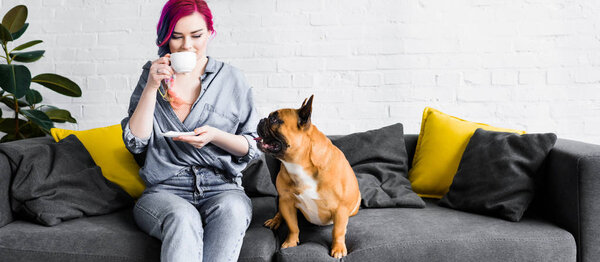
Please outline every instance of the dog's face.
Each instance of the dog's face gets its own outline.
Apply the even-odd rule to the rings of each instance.
[[[286,156],[293,156],[298,149],[303,147],[307,138],[306,133],[312,125],[310,120],[312,109],[313,94],[308,100],[305,99],[302,105],[299,109],[281,109],[270,113],[268,117],[261,119],[257,127],[257,131],[259,136],[256,140],[259,150],[280,159],[286,158]]]

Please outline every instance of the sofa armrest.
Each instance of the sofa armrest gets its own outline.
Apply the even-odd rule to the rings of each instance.
[[[9,194],[10,190],[11,178],[11,168],[8,157],[4,154],[0,152],[0,228],[7,224],[13,221],[12,210],[11,210]]]
[[[545,165],[545,177],[541,192],[546,212],[555,223],[572,233],[577,243],[577,249],[578,261],[600,261],[600,250],[598,246],[600,240],[600,146],[571,140],[559,139],[549,155]]]

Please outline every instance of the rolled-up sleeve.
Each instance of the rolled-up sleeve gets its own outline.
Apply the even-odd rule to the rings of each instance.
[[[255,108],[254,103],[252,89],[248,87],[246,94],[240,97],[240,101],[238,101],[241,106],[240,111],[239,119],[240,123],[236,132],[236,135],[241,135],[247,140],[248,144],[248,153],[243,156],[234,156],[234,160],[239,163],[248,162],[257,157],[261,154],[257,147],[256,140],[254,139],[258,137],[256,129],[260,118]]]
[[[123,133],[123,140],[126,147],[130,152],[134,154],[138,154],[144,152],[147,148],[149,140],[152,135],[145,139],[140,138],[135,136],[131,131],[129,124],[130,117],[131,117],[137,106],[142,93],[147,81],[148,74],[151,63],[147,62],[143,67],[143,71],[136,86],[136,87],[131,96],[128,111],[128,116],[124,118],[121,122]]]
[[[123,140],[126,147],[131,153],[135,154],[139,154],[145,151],[146,150],[151,136],[145,139],[140,138],[131,133],[131,130],[129,126],[129,118],[124,118],[126,119],[123,119],[121,124],[123,129]]]

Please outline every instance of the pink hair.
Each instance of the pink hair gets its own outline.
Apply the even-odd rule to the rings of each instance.
[[[203,17],[207,25],[207,29],[214,34],[213,21],[212,22],[213,17],[210,9],[204,0],[169,0],[164,6],[157,27],[157,45],[159,48],[159,55],[162,56],[167,53],[169,53],[168,45],[165,46],[172,34],[176,24],[182,17],[190,15],[196,12],[200,13]]]

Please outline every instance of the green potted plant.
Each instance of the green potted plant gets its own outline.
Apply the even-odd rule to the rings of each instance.
[[[3,18],[0,27],[0,40],[3,51],[0,56],[0,101],[15,113],[9,116],[0,109],[0,132],[6,133],[0,140],[2,142],[17,140],[26,138],[44,136],[49,133],[55,122],[60,123],[68,122],[77,123],[69,111],[48,105],[37,105],[43,101],[40,92],[30,88],[32,81],[61,94],[72,97],[81,97],[81,89],[76,83],[60,75],[49,73],[40,74],[33,77],[26,65],[18,64],[14,62],[29,63],[39,60],[44,54],[45,50],[27,51],[22,51],[43,42],[39,40],[35,40],[16,46],[9,51],[8,44],[22,36],[29,24],[25,22],[27,18],[27,7],[23,5],[18,5],[7,12]]]

